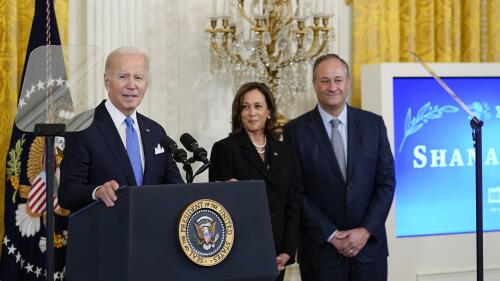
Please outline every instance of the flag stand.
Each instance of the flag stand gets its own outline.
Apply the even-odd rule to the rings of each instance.
[[[53,204],[54,192],[54,180],[55,166],[54,145],[56,136],[63,136],[65,132],[65,124],[36,124],[34,128],[34,135],[44,137],[45,141],[45,165],[44,165],[46,176],[46,229],[47,235],[46,237],[47,241],[46,270],[47,281],[54,281],[54,208]]]

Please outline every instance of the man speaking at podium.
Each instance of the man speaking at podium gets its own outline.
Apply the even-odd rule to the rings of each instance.
[[[66,134],[64,156],[61,165],[61,180],[58,192],[59,205],[74,212],[96,200],[101,200],[109,207],[113,207],[117,198],[115,191],[121,186],[135,186],[159,184],[184,183],[177,167],[171,156],[160,144],[160,139],[166,135],[165,130],[156,122],[140,114],[136,110],[144,96],[148,85],[149,65],[149,60],[146,54],[137,49],[128,47],[122,47],[111,52],[108,56],[106,61],[104,79],[105,86],[108,92],[108,99],[100,103],[95,109],[93,122],[90,127],[80,132]]]

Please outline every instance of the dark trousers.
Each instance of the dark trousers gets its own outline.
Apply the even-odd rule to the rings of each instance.
[[[324,267],[308,267],[300,266],[301,277],[302,281],[387,281],[387,259],[382,260],[370,263],[361,263],[351,258],[345,258],[338,264],[334,266]]]

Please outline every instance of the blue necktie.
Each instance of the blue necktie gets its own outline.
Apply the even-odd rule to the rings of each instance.
[[[133,126],[134,120],[130,117],[126,117],[125,122],[127,126],[126,131],[126,148],[134,173],[137,185],[138,186],[142,185],[143,177],[143,171],[141,157],[141,151],[139,145],[139,141],[138,136]]]

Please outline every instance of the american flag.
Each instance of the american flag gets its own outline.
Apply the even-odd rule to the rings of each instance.
[[[45,213],[46,205],[46,175],[45,171],[41,171],[34,180],[29,193],[28,198],[28,204],[31,210],[36,214],[41,215]],[[56,212],[60,207],[58,201],[57,196],[54,196],[53,205]]]

